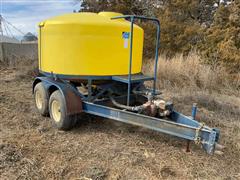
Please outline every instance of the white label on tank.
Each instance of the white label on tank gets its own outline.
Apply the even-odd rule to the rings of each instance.
[[[124,48],[128,48],[129,36],[129,32],[124,32],[122,33],[122,37],[124,40]]]
[[[128,48],[128,39],[124,39],[124,48]]]

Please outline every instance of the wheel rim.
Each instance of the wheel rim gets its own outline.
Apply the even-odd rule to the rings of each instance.
[[[59,122],[61,118],[61,112],[60,105],[59,101],[55,100],[53,100],[51,105],[51,109],[53,118],[56,122]]]
[[[43,101],[42,94],[38,91],[36,91],[35,96],[36,105],[38,109],[42,109],[43,105]]]

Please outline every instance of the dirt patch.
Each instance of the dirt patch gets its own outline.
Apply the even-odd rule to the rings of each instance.
[[[103,168],[101,168],[93,166],[94,167],[91,167],[87,169],[82,171],[81,175],[83,178],[81,179],[87,179],[98,180],[102,180],[106,178],[107,176],[107,170],[106,170]]]
[[[169,177],[170,176],[176,176],[176,173],[170,168],[172,167],[166,167],[168,166],[164,167],[163,167],[160,172],[161,172],[162,177],[165,178]]]
[[[66,132],[59,131],[53,128],[49,117],[42,117],[36,112],[31,91],[32,78],[28,75],[21,79],[15,75],[19,73],[15,68],[6,68],[0,70],[0,120],[1,124],[0,129],[0,179],[110,179],[225,179],[240,179],[240,164],[239,160],[240,154],[240,132],[239,113],[236,101],[226,101],[226,97],[222,95],[212,95],[210,103],[206,103],[207,98],[200,98],[194,94],[181,92],[175,93],[168,91],[169,97],[173,98],[177,109],[185,113],[190,115],[192,103],[203,101],[199,106],[199,120],[204,122],[210,126],[220,128],[221,134],[221,144],[227,146],[222,156],[215,155],[210,157],[198,146],[191,144],[191,152],[186,153],[186,142],[180,139],[151,131],[146,129],[114,122],[114,121],[96,117],[86,116],[79,120],[76,127],[72,131]],[[220,100],[228,104],[225,106]]]

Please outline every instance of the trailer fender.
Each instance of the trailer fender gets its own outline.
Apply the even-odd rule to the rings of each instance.
[[[53,78],[43,77],[36,77],[34,81],[32,87],[32,92],[34,92],[34,87],[35,87],[37,83],[42,82],[44,86],[47,90],[48,98],[48,102],[52,93],[57,90],[60,90],[61,93],[64,98],[66,108],[67,112],[67,115],[71,115],[78,114],[82,112],[82,101],[81,96],[80,96],[78,91],[71,85],[66,82],[59,80],[54,80]]]

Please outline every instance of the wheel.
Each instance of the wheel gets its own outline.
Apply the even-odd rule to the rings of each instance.
[[[49,104],[49,108],[50,116],[53,121],[53,123],[58,129],[63,130],[70,130],[75,124],[77,120],[77,115],[70,115],[72,116],[67,115],[66,110],[64,98],[59,90],[55,91],[54,91],[50,97]]]
[[[41,115],[46,116],[49,114],[48,107],[48,96],[47,91],[44,86],[42,82],[38,83],[34,88],[34,93],[35,105],[37,109],[40,113]]]

